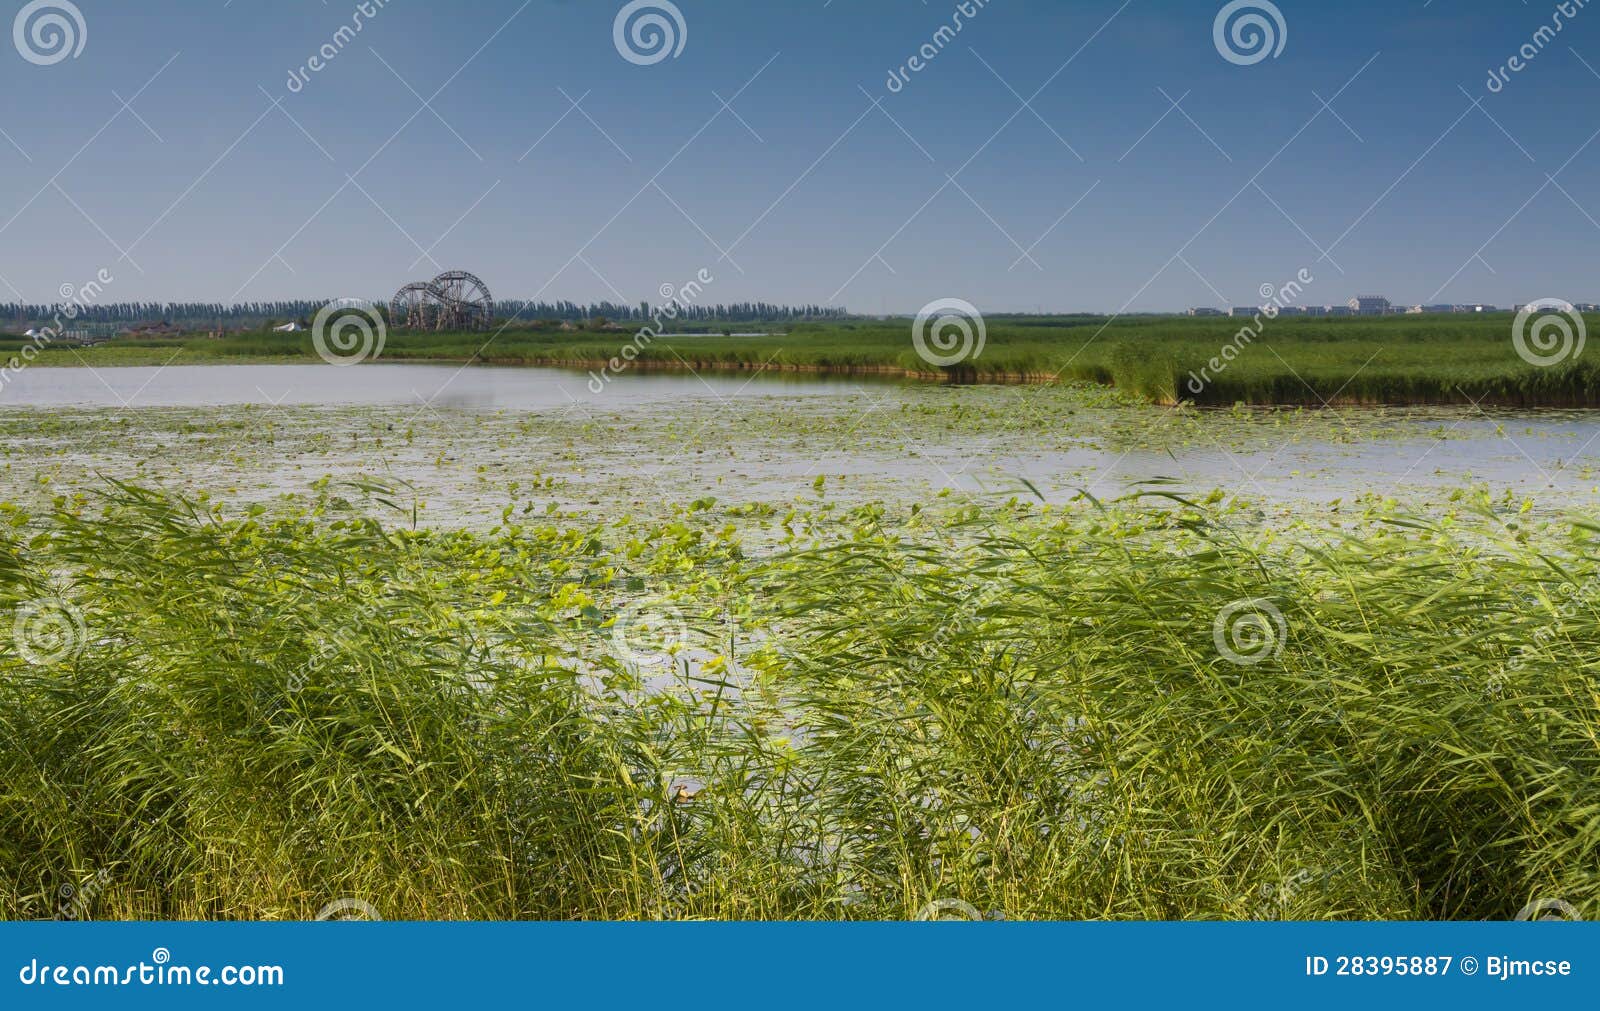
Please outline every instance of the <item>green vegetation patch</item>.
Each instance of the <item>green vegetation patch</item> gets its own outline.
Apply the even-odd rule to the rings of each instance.
[[[1506,314],[1348,318],[1281,318],[1265,321],[1247,341],[1239,338],[1244,319],[1156,317],[994,317],[987,321],[987,343],[979,357],[943,368],[931,367],[913,349],[910,320],[808,323],[768,336],[735,336],[716,333],[655,337],[641,343],[630,330],[564,330],[551,326],[515,325],[487,334],[390,333],[383,356],[386,361],[467,361],[519,365],[570,365],[599,370],[630,345],[636,359],[624,368],[780,370],[890,374],[957,382],[1090,382],[1114,387],[1159,404],[1184,399],[1201,405],[1260,404],[1483,404],[1526,407],[1600,405],[1600,366],[1591,353],[1541,369],[1520,358],[1512,342],[1513,316]],[[178,363],[316,361],[309,334],[254,333],[217,339],[117,340],[89,349],[50,348],[39,359],[45,364],[165,364],[179,351]]]
[[[651,523],[622,519],[583,530],[512,522],[488,533],[393,529],[372,518],[391,497],[379,486],[352,488],[313,517],[226,516],[213,507],[121,485],[91,504],[71,501],[33,517],[11,509],[0,545],[0,601],[17,634],[0,638],[0,917],[62,916],[66,886],[96,885],[69,913],[100,918],[304,918],[339,897],[369,900],[386,918],[900,918],[957,898],[992,917],[1509,918],[1532,899],[1560,897],[1591,916],[1600,911],[1596,662],[1600,652],[1600,524],[1524,531],[1517,515],[1465,500],[1433,522],[1377,510],[1343,533],[1289,536],[1234,529],[1235,512],[1155,494],[1116,504],[852,510],[830,519],[794,506],[768,516],[787,532],[778,552],[753,557],[709,500]]]

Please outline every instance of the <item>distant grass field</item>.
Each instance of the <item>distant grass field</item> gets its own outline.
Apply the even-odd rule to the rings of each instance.
[[[1519,358],[1512,341],[1513,316],[1505,314],[1461,315],[1339,319],[1279,318],[1247,342],[1237,337],[1248,320],[1162,317],[998,317],[988,320],[986,345],[979,356],[942,370],[926,363],[913,347],[910,320],[799,324],[786,333],[753,338],[712,334],[655,338],[638,346],[631,368],[780,369],[832,372],[877,371],[966,382],[1068,380],[1109,385],[1163,404],[1182,399],[1201,404],[1430,404],[1479,402],[1503,406],[1600,406],[1600,367],[1592,354],[1540,369]],[[512,327],[494,334],[391,332],[382,357],[388,361],[471,361],[509,365],[571,365],[599,369],[636,341],[629,330],[565,331]],[[181,362],[284,362],[314,356],[309,334],[254,333],[217,340],[118,340],[87,350],[49,349],[38,360],[46,364],[150,364],[167,362],[177,351]],[[0,341],[0,354],[18,344]]]

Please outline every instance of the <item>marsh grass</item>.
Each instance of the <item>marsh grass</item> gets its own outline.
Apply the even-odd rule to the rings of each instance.
[[[1185,400],[1202,406],[1364,404],[1481,404],[1512,407],[1600,406],[1600,369],[1591,353],[1541,369],[1519,358],[1512,341],[1515,319],[1511,313],[1337,318],[1279,318],[1267,321],[1245,342],[1238,335],[1249,319],[1161,317],[989,317],[985,350],[976,358],[941,370],[925,363],[913,349],[910,320],[803,323],[769,336],[744,337],[709,334],[663,337],[644,344],[626,369],[720,369],[873,373],[960,382],[1080,382],[1112,386],[1127,394],[1162,404]],[[506,365],[564,365],[598,369],[634,340],[633,330],[562,331],[510,326],[487,340],[482,333],[389,333],[384,361],[470,361]],[[181,351],[178,363],[317,361],[309,334],[250,333],[217,340],[113,341],[84,352],[50,349],[38,360],[58,364],[165,364]],[[1221,356],[1229,345],[1239,353],[1225,362]]]
[[[1593,915],[1600,899],[1600,746],[1597,742],[1597,526],[1532,539],[1505,515],[1463,513],[1437,522],[1376,515],[1358,531],[1295,541],[1231,524],[1221,507],[1163,496],[1061,509],[1010,505],[888,522],[879,508],[811,525],[777,555],[747,558],[734,532],[704,517],[578,530],[512,525],[487,535],[380,524],[372,503],[337,501],[316,517],[244,516],[121,485],[99,502],[65,502],[45,517],[14,516],[0,551],[0,595],[9,616],[27,601],[60,600],[81,614],[85,634],[69,656],[37,664],[0,636],[0,916],[59,916],[63,886],[105,878],[83,914],[99,918],[307,918],[334,898],[364,898],[389,918],[904,918],[951,897],[1003,918],[1509,918],[1531,899],[1558,896]],[[643,591],[672,598],[704,650],[666,685],[612,654],[612,618]],[[1286,620],[1281,651],[1244,666],[1218,655],[1212,622],[1235,600],[1270,601]]]

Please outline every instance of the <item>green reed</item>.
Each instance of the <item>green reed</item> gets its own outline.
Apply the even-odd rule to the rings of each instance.
[[[0,637],[0,916],[306,918],[337,898],[362,898],[388,918],[905,918],[950,899],[1002,918],[1510,918],[1532,899],[1556,898],[1600,912],[1600,761],[1597,739],[1600,559],[1594,524],[1531,536],[1511,517],[1467,510],[1436,522],[1375,514],[1345,533],[1289,537],[1243,526],[1222,508],[1164,496],[1053,509],[1016,504],[888,517],[881,508],[793,514],[783,550],[754,558],[703,510],[649,526],[623,520],[590,530],[510,525],[487,535],[384,526],[360,503],[332,502],[308,517],[230,516],[211,506],[121,485],[99,502],[65,501],[48,516],[11,515],[0,551],[0,601],[17,634]],[[641,606],[675,628],[676,658],[637,623]],[[1216,625],[1240,601],[1243,624]]]
[[[732,369],[777,374],[786,370],[862,374],[956,382],[1084,382],[1102,384],[1160,404],[1183,400],[1201,405],[1264,404],[1480,404],[1520,407],[1600,406],[1600,371],[1591,352],[1569,355],[1547,348],[1549,364],[1542,368],[1520,357],[1513,341],[1516,318],[1509,313],[1335,318],[1281,317],[1255,325],[1248,318],[1122,317],[990,317],[983,346],[953,365],[933,366],[914,350],[911,319],[795,324],[787,332],[751,337],[698,334],[665,336],[638,343],[634,330],[562,331],[511,324],[487,334],[391,331],[382,356],[385,361],[440,361],[601,369],[616,358],[619,371]],[[223,339],[116,340],[85,351],[57,349],[43,353],[40,363],[71,365],[318,361],[310,334],[236,334]],[[627,344],[632,361],[619,358]]]

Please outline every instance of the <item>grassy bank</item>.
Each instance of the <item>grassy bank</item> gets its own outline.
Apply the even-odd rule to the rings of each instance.
[[[968,382],[1036,382],[1060,379],[1108,384],[1163,404],[1180,398],[1202,404],[1465,404],[1471,400],[1499,406],[1600,406],[1600,369],[1591,356],[1540,369],[1519,358],[1512,343],[1513,318],[1508,314],[1337,319],[1283,318],[1266,322],[1262,334],[1242,343],[1237,337],[1246,320],[1160,317],[995,318],[988,321],[987,344],[979,357],[943,370],[926,364],[911,344],[911,321],[807,324],[767,337],[704,335],[659,338],[642,345],[631,368],[776,370],[876,373]],[[508,328],[487,342],[484,334],[391,333],[383,357],[390,361],[474,361],[511,365],[560,365],[600,369],[635,338],[627,331],[568,331]],[[182,363],[316,360],[308,334],[244,334],[220,340],[116,341],[87,350],[50,349],[40,359],[47,364],[161,364],[178,352]],[[1238,352],[1231,362],[1220,358],[1229,344]]]
[[[934,900],[962,900],[988,916],[1028,917],[1511,917],[1531,899],[1557,898],[1600,913],[1596,656],[1600,654],[1600,527],[1581,522],[1565,533],[1517,531],[1517,518],[1457,511],[1433,523],[1372,514],[1343,534],[1298,542],[1230,529],[1231,515],[1158,497],[1105,507],[858,510],[834,517],[787,505],[791,538],[776,555],[748,556],[729,518],[700,502],[662,523],[613,522],[585,530],[510,525],[486,534],[421,530],[355,490],[304,518],[227,517],[204,506],[121,488],[107,502],[68,500],[47,516],[9,512],[0,552],[0,599],[18,634],[0,638],[0,917],[306,917],[340,897],[368,900],[387,918],[912,917]]]

